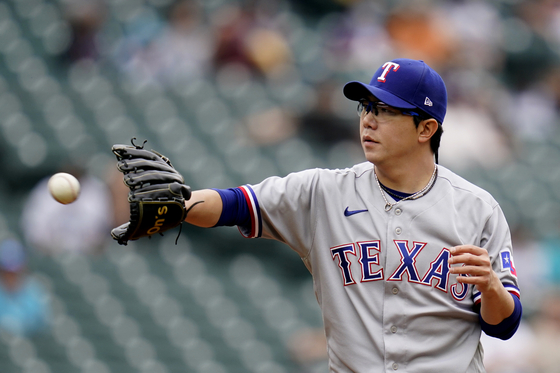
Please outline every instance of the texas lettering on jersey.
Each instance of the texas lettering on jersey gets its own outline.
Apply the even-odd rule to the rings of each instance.
[[[422,285],[433,286],[441,291],[446,293],[450,291],[453,298],[459,301],[464,300],[470,287],[466,284],[458,283],[449,284],[450,267],[449,263],[450,253],[447,248],[443,248],[430,264],[428,271],[421,275],[416,266],[416,260],[427,243],[394,240],[393,242],[401,257],[399,265],[395,268],[391,268],[390,275],[385,279],[384,269],[380,265],[379,256],[381,252],[381,245],[379,240],[351,243],[330,248],[332,257],[340,269],[344,286],[353,285],[357,283],[355,279],[359,273],[360,282],[366,282],[383,280],[390,281],[405,281],[404,276],[408,282]],[[358,257],[359,269],[353,269],[349,254]]]

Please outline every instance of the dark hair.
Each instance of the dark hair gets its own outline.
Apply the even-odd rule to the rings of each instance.
[[[430,145],[431,149],[435,156],[435,161],[437,165],[438,162],[438,152],[441,140],[441,137],[443,133],[443,128],[441,123],[437,122],[438,123],[438,127],[436,131],[430,140]],[[426,115],[422,115],[417,116],[413,116],[414,123],[417,129],[421,121],[428,119],[435,119]]]

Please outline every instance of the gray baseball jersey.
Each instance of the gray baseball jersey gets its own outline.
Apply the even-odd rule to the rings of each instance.
[[[298,253],[313,276],[316,295],[322,311],[328,344],[330,372],[430,372],[484,372],[482,348],[479,341],[481,330],[477,314],[472,306],[481,299],[475,287],[458,283],[455,276],[449,273],[449,247],[470,243],[488,250],[494,270],[509,291],[519,296],[509,229],[505,218],[498,204],[489,193],[468,182],[442,166],[438,166],[438,176],[432,189],[420,199],[403,201],[388,212],[384,210],[385,203],[374,177],[373,164],[365,162],[343,170],[314,169],[291,174],[283,178],[271,177],[258,184],[241,187],[252,211],[252,229],[240,229],[246,237],[262,237],[275,239],[285,243]]]

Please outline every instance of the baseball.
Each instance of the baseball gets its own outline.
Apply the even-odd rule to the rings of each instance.
[[[69,204],[73,202],[78,198],[80,191],[80,183],[73,175],[66,173],[61,172],[55,174],[49,179],[48,184],[48,188],[51,194],[55,200],[62,204]]]

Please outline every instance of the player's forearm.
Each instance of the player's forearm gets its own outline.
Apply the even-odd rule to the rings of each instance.
[[[511,295],[504,287],[495,275],[492,286],[482,293],[481,298],[481,306],[480,315],[485,322],[492,325],[497,325],[512,314],[514,310],[515,304]]]
[[[221,197],[215,190],[207,189],[192,192],[191,198],[184,203],[188,211],[190,209],[185,220],[185,221],[191,224],[201,227],[213,227],[218,221],[221,215],[223,206]]]

